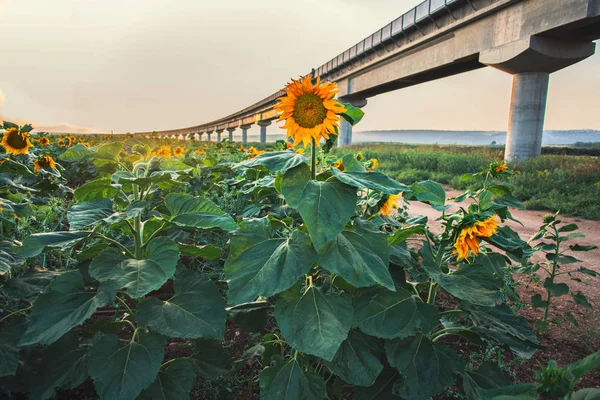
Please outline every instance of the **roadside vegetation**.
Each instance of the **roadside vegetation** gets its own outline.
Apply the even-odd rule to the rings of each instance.
[[[509,165],[515,172],[507,181],[514,186],[513,194],[524,203],[527,209],[536,210],[560,211],[564,215],[600,220],[600,157],[585,155],[565,155],[560,153],[581,154],[579,147],[571,149],[549,147],[543,149],[543,156]],[[460,180],[463,175],[484,168],[493,161],[502,161],[504,147],[416,145],[390,144],[372,144],[333,149],[334,153],[340,157],[353,152],[361,152],[365,158],[376,158],[379,162],[380,170],[397,180],[408,184],[429,179],[462,190],[472,186],[472,182]]]

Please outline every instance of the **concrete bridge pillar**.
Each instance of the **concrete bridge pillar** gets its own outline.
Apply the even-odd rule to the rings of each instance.
[[[258,125],[260,126],[260,142],[262,143],[266,143],[267,131],[267,126],[271,125],[272,121],[262,120],[264,121],[258,121]]]
[[[247,131],[250,129],[251,125],[241,125],[242,133],[242,143],[247,143]]]
[[[211,136],[212,132],[207,132],[207,141],[210,142],[211,140]]]
[[[237,129],[234,127],[229,127],[231,128],[227,128],[228,134],[228,138],[230,142],[233,142],[233,132]]]
[[[218,130],[216,131],[217,135],[217,142],[221,142],[221,135],[223,131],[224,130]]]
[[[340,147],[347,146],[352,144],[352,125],[345,120],[343,118],[340,123],[340,127],[339,134],[337,141],[337,146]],[[355,107],[362,108],[367,104],[367,100],[365,99],[346,100],[342,98],[339,101],[348,102]]]
[[[545,37],[532,36],[528,38],[508,43],[481,53],[478,60],[482,63],[513,75],[513,81],[508,130],[504,158],[508,161],[522,160],[541,155],[542,141],[550,74],[585,59],[594,54],[596,46],[593,42],[562,40]]]

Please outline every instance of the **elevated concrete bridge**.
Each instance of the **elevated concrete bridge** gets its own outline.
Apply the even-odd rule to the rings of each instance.
[[[328,81],[337,81],[340,89],[339,98],[358,107],[364,106],[369,97],[410,86],[488,66],[513,74],[513,87],[505,157],[509,160],[529,158],[540,154],[548,88],[550,74],[587,58],[595,53],[595,40],[600,38],[600,0],[427,0],[311,72]],[[267,128],[278,115],[272,108],[283,92],[279,91],[242,110],[217,120],[191,127],[155,132],[159,136],[200,138],[206,134],[209,141],[215,132],[217,140],[221,140],[223,131],[227,130],[229,139],[233,140],[235,131],[241,128],[243,142],[247,141],[247,131],[254,123],[261,127],[260,141],[266,142]],[[344,121],[337,144],[344,146],[352,143],[352,127]],[[148,136],[152,132],[140,132],[135,135]]]

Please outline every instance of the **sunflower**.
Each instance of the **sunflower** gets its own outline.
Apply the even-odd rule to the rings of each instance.
[[[339,169],[340,171],[344,171],[344,165],[341,159],[339,159],[333,163],[332,166],[335,168]]]
[[[506,171],[508,168],[507,164],[503,163],[495,167],[495,173],[498,174],[499,174]]]
[[[71,136],[67,136],[67,139],[69,139],[70,143],[76,142],[77,140],[77,138],[73,135],[69,135]]]
[[[171,156],[171,151],[170,147],[166,146],[160,146],[156,151],[156,155],[166,158],[170,158]]]
[[[264,150],[262,151],[257,150],[254,146],[251,146],[249,149],[250,158],[254,158],[260,155],[265,154],[265,152]]]
[[[385,202],[380,209],[379,212],[381,215],[388,216],[392,210],[393,209],[397,209],[399,206],[399,201],[401,197],[402,196],[398,194],[396,195],[391,194],[393,195],[389,195]]]
[[[34,170],[35,172],[39,172],[41,170],[52,170],[56,169],[56,164],[52,157],[48,156],[40,156],[34,163]]]
[[[341,118],[337,115],[346,111],[345,107],[333,97],[338,91],[336,83],[330,82],[322,84],[318,76],[315,86],[312,82],[312,73],[298,81],[294,80],[284,89],[286,96],[278,99],[279,103],[274,106],[275,110],[283,113],[277,121],[286,120],[282,128],[287,130],[286,137],[293,139],[293,146],[303,143],[305,148],[313,139],[318,147],[322,138],[329,139],[330,134],[335,135]]]
[[[72,145],[72,141],[70,137],[66,137],[68,138],[65,138],[65,142],[64,143],[65,147],[70,147]]]
[[[58,139],[57,143],[58,147],[64,147],[65,145],[65,141],[62,139]]]
[[[185,152],[185,150],[180,146],[178,146],[173,149],[173,154],[175,157],[179,157],[183,155]]]
[[[46,146],[50,144],[50,140],[46,137],[41,137],[38,141],[42,146]]]
[[[5,131],[3,135],[2,144],[5,148],[8,154],[21,155],[27,154],[29,150],[33,146],[29,138],[29,133],[25,132],[22,132],[16,128],[10,128]]]
[[[85,146],[86,148],[90,148],[90,144],[86,143],[82,143],[84,147]]]
[[[494,216],[482,221],[478,221],[468,227],[463,228],[459,234],[454,246],[453,254],[457,254],[457,258],[458,260],[467,258],[469,254],[469,249],[475,256],[479,254],[480,246],[479,238],[491,237],[493,234],[497,233],[498,227],[498,223]]]
[[[202,155],[205,154],[205,150],[203,149],[197,149],[195,152],[198,154]]]
[[[241,146],[238,146],[237,150],[239,151],[243,151],[244,149],[243,145],[239,145]]]
[[[371,165],[370,168],[372,169],[376,169],[378,166],[378,160],[375,158],[373,158],[369,161],[371,161]]]

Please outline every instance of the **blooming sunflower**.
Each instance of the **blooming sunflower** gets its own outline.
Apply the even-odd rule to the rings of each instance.
[[[498,174],[499,174],[507,170],[508,168],[507,164],[504,164],[504,163],[495,167],[495,173]]]
[[[34,162],[34,171],[39,173],[41,169],[42,170],[52,170],[56,169],[56,164],[54,160],[53,160],[51,156],[41,156],[35,161]]]
[[[298,81],[294,80],[284,89],[286,96],[279,98],[279,103],[274,106],[275,110],[282,112],[278,121],[286,120],[282,128],[287,130],[286,137],[293,139],[293,146],[303,143],[305,148],[313,139],[319,147],[321,138],[328,139],[330,134],[336,135],[336,129],[339,125],[341,118],[337,115],[346,111],[345,107],[333,97],[338,91],[336,83],[330,82],[322,84],[319,76],[316,83],[312,84],[312,73]]]
[[[478,221],[468,227],[463,228],[459,234],[454,246],[453,254],[457,254],[457,258],[458,260],[467,258],[469,254],[469,249],[474,255],[478,255],[480,248],[479,238],[490,237],[498,231],[498,223],[495,216],[482,221]]]
[[[332,165],[335,169],[336,168],[341,171],[344,171],[344,165],[341,159],[339,159],[332,164]]]
[[[50,144],[50,140],[46,137],[41,137],[38,141],[42,146],[46,146]]]
[[[371,161],[371,166],[369,166],[373,169],[376,169],[378,166],[378,160],[375,158],[373,158],[369,161]]]
[[[380,209],[379,214],[386,216],[388,216],[393,209],[397,209],[399,206],[399,201],[401,197],[400,193],[396,195],[391,194],[393,195],[389,195],[386,201]]]
[[[16,128],[10,128],[5,131],[3,135],[2,144],[5,148],[8,154],[19,155],[23,155],[28,153],[29,149],[33,146],[29,138],[29,133],[25,132],[22,132]]]
[[[183,155],[185,152],[185,150],[180,146],[178,146],[173,149],[173,154],[175,157],[179,157]]]
[[[170,158],[171,156],[171,151],[170,147],[166,146],[160,146],[156,151],[156,155],[166,158]]]
[[[57,143],[58,147],[64,147],[65,145],[65,141],[62,139],[58,139]]]
[[[205,154],[205,150],[203,149],[198,149],[197,148],[196,153],[201,155]]]

